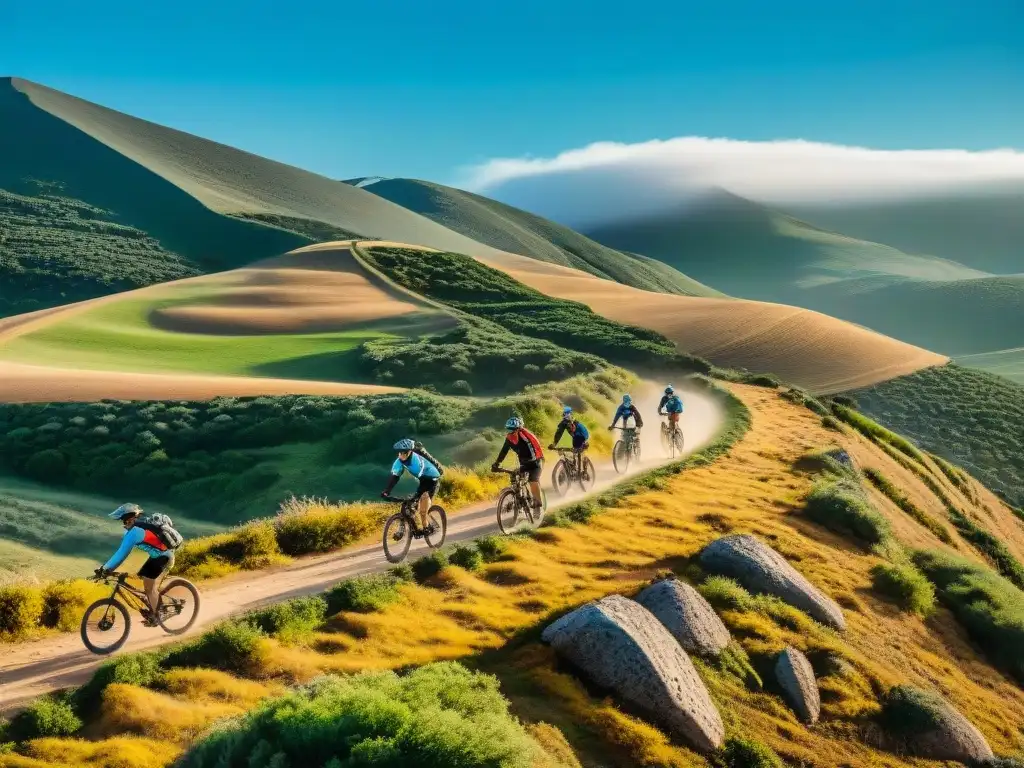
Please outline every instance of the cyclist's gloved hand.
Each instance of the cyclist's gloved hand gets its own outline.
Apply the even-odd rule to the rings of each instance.
[[[555,444],[550,444],[548,447],[549,450],[555,450],[556,448]]]
[[[495,463],[491,465],[491,472],[497,472],[499,468],[499,464]]]
[[[102,567],[100,567],[95,569],[94,573],[96,577],[103,577],[107,575],[107,570]]]

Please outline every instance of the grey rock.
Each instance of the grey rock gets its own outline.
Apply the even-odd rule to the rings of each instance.
[[[649,612],[637,603],[619,595],[613,595],[583,606],[548,626],[541,635],[543,640],[600,686],[612,690],[622,699],[647,713],[654,720],[701,751],[711,752],[723,744],[724,726],[720,715],[690,659],[666,628]]]
[[[994,754],[986,739],[976,727],[962,714],[946,701],[935,697],[942,704],[933,714],[937,722],[934,727],[923,732],[909,737],[907,745],[910,751],[919,756],[937,760],[953,760],[965,763],[983,762],[993,760]]]
[[[845,618],[838,604],[815,587],[777,552],[752,535],[745,534],[725,537],[714,541],[704,549],[700,556],[701,565],[711,572],[737,579],[744,587],[753,592],[773,595],[801,610],[823,624],[841,630],[845,630]]]
[[[660,621],[687,652],[705,656],[717,656],[731,641],[730,633],[709,603],[690,584],[674,579],[666,579],[646,588],[637,596],[636,601],[648,610]]]
[[[819,719],[821,704],[819,691],[813,669],[807,657],[797,649],[788,647],[780,655],[775,666],[775,676],[795,712],[805,723],[815,723]]]

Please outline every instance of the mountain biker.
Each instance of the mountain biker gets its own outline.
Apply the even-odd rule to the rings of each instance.
[[[108,517],[122,521],[125,531],[120,547],[102,567],[96,570],[96,576],[102,576],[119,568],[136,546],[150,557],[137,573],[141,576],[150,608],[149,612],[143,612],[144,626],[156,626],[155,617],[159,599],[156,587],[163,576],[174,563],[173,551],[152,531],[136,525],[143,510],[138,504],[128,503],[117,508]]]
[[[634,421],[635,428],[639,429],[643,427],[643,420],[637,408],[632,402],[630,394],[625,394],[622,399],[622,403],[617,409],[614,416],[613,421],[609,429],[613,429],[620,418],[622,418],[624,428],[628,428],[628,420],[632,417]]]
[[[658,416],[668,415],[668,422],[674,425],[678,425],[681,413],[683,412],[683,403],[677,394],[675,394],[674,388],[670,383],[666,388],[658,406]],[[669,430],[668,425],[663,423],[662,428],[663,436],[667,434]]]
[[[576,420],[571,407],[567,406],[563,408],[563,418],[558,425],[551,445],[549,445],[549,449],[554,450],[564,433],[568,431],[572,438],[573,449],[577,454],[581,453],[589,447],[589,432],[584,424]]]
[[[429,529],[428,512],[432,498],[436,493],[441,473],[435,464],[414,451],[415,445],[413,440],[407,438],[398,441],[392,448],[398,452],[398,457],[393,464],[388,485],[381,494],[381,498],[387,498],[405,470],[413,477],[418,479],[419,485],[415,493],[417,499],[423,532],[432,533]]]
[[[543,463],[543,451],[538,439],[535,435],[525,428],[523,420],[517,416],[513,416],[506,422],[505,426],[507,433],[506,439],[496,459],[491,467],[492,471],[496,471],[510,450],[515,452],[520,462],[519,471],[527,476],[532,497],[532,507],[539,510],[542,506],[542,499],[540,481]]]

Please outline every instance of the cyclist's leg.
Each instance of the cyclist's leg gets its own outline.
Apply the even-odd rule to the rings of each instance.
[[[138,575],[142,578],[144,591],[149,604],[151,616],[155,617],[159,603],[158,585],[171,562],[171,556],[163,556],[149,559],[139,571]]]
[[[418,510],[420,517],[420,526],[425,529],[429,525],[428,514],[429,508],[431,504],[433,494],[435,494],[438,486],[438,480],[433,478],[428,478],[422,477],[417,491],[418,499]]]
[[[542,495],[540,485],[540,480],[542,472],[542,460],[538,459],[522,468],[528,479],[533,501],[533,506],[537,508],[542,506]]]

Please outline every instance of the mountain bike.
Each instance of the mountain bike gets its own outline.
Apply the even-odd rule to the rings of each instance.
[[[119,649],[128,639],[131,628],[131,617],[129,609],[137,610],[145,619],[150,613],[150,607],[145,592],[127,583],[130,574],[113,572],[93,577],[93,581],[115,585],[110,597],[96,601],[85,610],[80,629],[81,637],[86,647],[95,654],[109,654]],[[187,631],[197,619],[200,605],[200,596],[196,586],[183,578],[169,577],[159,589],[158,606],[155,621],[167,634],[178,635]]]
[[[641,449],[639,437],[639,427],[613,427],[622,430],[622,437],[614,444],[612,455],[614,467],[619,474],[625,474],[631,462],[639,462],[641,458]]]
[[[541,508],[537,511],[533,506],[533,497],[530,490],[526,474],[520,470],[499,469],[498,472],[510,475],[510,483],[508,487],[502,490],[497,503],[497,519],[499,528],[503,534],[510,534],[514,531],[522,519],[526,519],[532,526],[539,526],[547,506],[546,493],[541,489]]]
[[[552,470],[552,485],[559,496],[565,496],[572,483],[578,483],[583,492],[588,492],[594,485],[596,481],[596,470],[591,460],[585,456],[584,451],[570,448],[555,448],[561,457]]]
[[[683,434],[677,422],[672,422],[668,421],[661,424],[661,441],[666,454],[669,458],[673,459],[682,455],[684,448],[684,441]]]
[[[418,495],[402,498],[388,496],[387,500],[402,504],[400,511],[389,516],[384,524],[383,535],[383,548],[388,561],[394,563],[401,562],[407,556],[413,538],[423,538],[429,548],[436,549],[442,546],[445,540],[447,527],[447,518],[445,510],[439,505],[431,505],[427,512],[428,525],[426,529],[420,528],[419,524]]]

